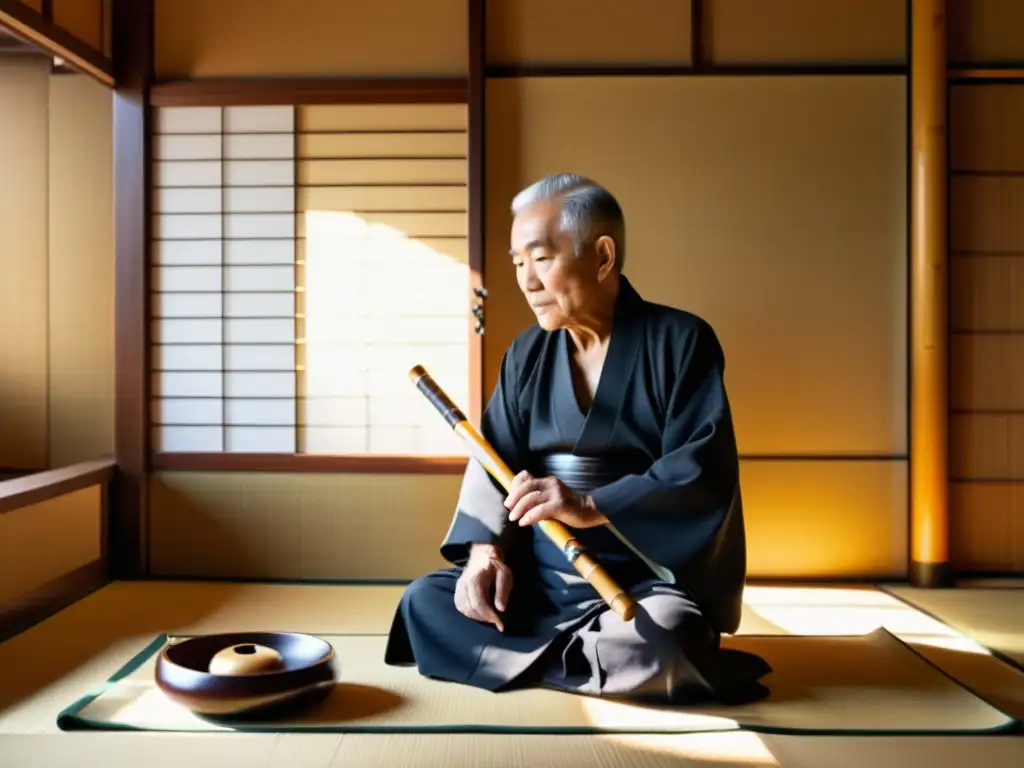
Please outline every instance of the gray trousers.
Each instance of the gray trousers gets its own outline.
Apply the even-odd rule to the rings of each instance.
[[[647,594],[637,599],[638,609],[632,621],[627,622],[610,610],[604,611],[551,647],[539,666],[540,684],[546,687],[586,694],[671,703],[706,699],[714,695],[714,684],[707,671],[716,668],[714,661],[719,649],[719,637],[710,627],[695,604],[684,596],[666,590]]]
[[[454,591],[459,569],[437,571],[413,582],[404,593],[391,630],[386,662],[399,665],[414,664],[427,676],[486,688],[494,691],[535,686],[588,695],[621,698],[652,703],[685,704],[713,700],[727,703],[762,698],[768,691],[756,680],[771,670],[758,656],[720,649],[720,637],[688,595],[660,582],[641,583],[630,590],[639,607],[631,622],[625,622],[598,600],[565,604],[536,617],[531,609],[538,604],[514,587],[504,632],[461,615],[454,605]]]

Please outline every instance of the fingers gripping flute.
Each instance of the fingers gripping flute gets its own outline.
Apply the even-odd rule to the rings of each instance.
[[[410,377],[418,389],[444,417],[455,433],[461,437],[470,449],[473,456],[506,491],[510,493],[514,475],[490,444],[468,420],[464,414],[449,398],[433,379],[423,366],[418,365],[410,370]],[[632,621],[636,608],[635,602],[608,574],[559,521],[549,519],[536,523],[542,532],[558,546],[582,577],[588,581],[615,612],[625,621]]]

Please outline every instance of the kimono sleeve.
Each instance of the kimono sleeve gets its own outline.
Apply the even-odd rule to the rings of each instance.
[[[508,511],[504,505],[507,494],[498,482],[492,478],[476,459],[470,457],[464,476],[454,516],[440,550],[442,557],[456,565],[464,565],[473,544],[491,544],[500,547],[507,555],[518,533],[518,526],[508,521]],[[514,473],[521,465],[523,431],[518,406],[518,374],[511,349],[503,356],[498,382],[482,417],[480,432]]]
[[[660,458],[643,474],[629,474],[592,492],[592,500],[622,538],[644,557],[679,576],[715,537],[733,504],[739,486],[739,462],[732,418],[724,383],[724,356],[716,335],[708,325],[700,325],[682,343],[686,346],[679,372],[665,371],[665,375],[674,379],[666,409]]]

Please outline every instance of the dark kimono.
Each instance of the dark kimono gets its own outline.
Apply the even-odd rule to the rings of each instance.
[[[469,462],[453,520],[440,549],[452,566],[419,578],[406,589],[393,622],[385,661],[397,665],[415,664],[423,675],[495,691],[532,684],[588,694],[674,702],[750,700],[767,692],[756,680],[771,670],[758,658],[719,650],[719,638],[738,629],[746,569],[745,540],[736,439],[724,383],[724,355],[713,329],[694,314],[644,301],[623,277],[608,350],[592,406],[584,413],[576,400],[571,367],[572,341],[566,331],[546,332],[535,325],[515,339],[502,360],[499,380],[479,429],[514,472],[526,469],[536,477],[555,475],[579,494],[589,493],[611,524],[572,532],[639,604],[633,621],[623,623],[540,530],[508,522],[504,491],[474,459]],[[513,572],[513,586],[504,619],[505,631],[463,616],[454,605],[454,587],[473,543],[498,544]]]

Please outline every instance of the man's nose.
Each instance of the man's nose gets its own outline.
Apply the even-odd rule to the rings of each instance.
[[[528,264],[523,267],[521,275],[522,284],[526,290],[538,290],[543,286],[537,275],[532,265]]]

